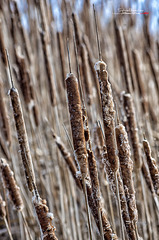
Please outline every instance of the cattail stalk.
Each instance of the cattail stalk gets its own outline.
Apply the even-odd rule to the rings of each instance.
[[[10,146],[11,142],[11,132],[8,116],[6,105],[4,100],[5,98],[4,92],[3,89],[3,83],[1,79],[0,80],[0,111],[2,119],[3,125],[3,130],[5,138]]]
[[[9,193],[10,199],[13,203],[13,204],[18,211],[21,211],[23,207],[23,202],[21,197],[20,190],[15,181],[13,172],[10,168],[8,162],[7,164],[6,160],[1,158],[0,162],[0,166],[2,174],[3,182],[5,187],[8,191]]]
[[[59,51],[60,59],[61,66],[62,78],[63,86],[65,89],[65,83],[64,79],[65,81],[66,72],[65,61],[64,46],[62,36],[63,35],[59,32],[57,32],[58,47]]]
[[[149,169],[152,181],[156,194],[159,195],[159,172],[156,161],[152,156],[151,153],[151,149],[149,143],[145,138],[143,141],[144,152],[145,152],[147,162]]]

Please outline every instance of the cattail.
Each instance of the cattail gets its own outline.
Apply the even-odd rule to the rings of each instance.
[[[73,160],[70,153],[67,149],[63,142],[61,141],[60,137],[58,137],[53,131],[52,133],[53,137],[55,140],[57,146],[61,153],[69,168],[72,175],[76,182],[77,186],[81,189],[81,185],[80,181],[77,177],[76,175],[77,173],[77,169]]]
[[[108,156],[109,161],[111,170],[114,172],[116,172],[118,168],[118,158],[116,154],[115,134],[114,128],[115,124],[114,121],[115,115],[113,99],[112,94],[111,86],[108,80],[108,73],[106,70],[106,64],[102,61],[100,61],[96,63],[95,67],[100,86],[100,90],[102,106],[103,121],[104,125],[105,139]]]
[[[40,198],[39,197],[37,201],[36,197],[34,200],[33,198],[33,202],[35,209],[38,220],[41,230],[41,236],[43,240],[57,240],[57,236],[56,238],[55,233],[56,228],[52,225],[53,215],[54,214],[50,213],[48,208],[46,204],[46,200]]]
[[[151,149],[149,143],[145,138],[143,141],[143,144],[144,150],[146,157],[147,162],[149,169],[150,173],[154,188],[157,195],[159,195],[159,172],[156,161],[153,157],[152,159],[151,153]]]
[[[33,189],[34,172],[33,168],[31,155],[29,146],[27,134],[25,124],[24,122],[22,110],[19,96],[18,91],[16,88],[12,87],[10,91],[10,96],[12,104],[13,109],[14,117],[17,133],[17,135],[19,143],[20,148],[21,156],[23,163],[25,173],[28,186],[29,189],[32,193]]]
[[[57,32],[57,36],[58,44],[60,59],[61,67],[62,76],[63,84],[64,89],[65,87],[65,80],[64,82],[66,74],[65,59],[64,50],[64,46],[62,36],[63,35],[59,32]]]
[[[72,73],[70,73],[66,79],[67,92],[69,109],[70,115],[71,126],[72,132],[73,140],[75,155],[79,164],[81,173],[83,177],[86,177],[88,175],[87,156],[86,148],[85,144],[84,131],[82,116],[82,112],[80,98],[78,86],[78,81]]]
[[[2,218],[6,217],[6,213],[5,206],[6,206],[5,201],[4,202],[0,193],[0,218]]]
[[[82,68],[83,76],[83,80],[85,87],[87,99],[87,102],[90,106],[92,102],[92,86],[91,82],[89,69],[88,64],[88,59],[86,49],[84,44],[81,44],[80,49],[81,47],[81,54]]]
[[[118,154],[120,162],[120,166],[125,193],[130,219],[132,221],[136,224],[138,219],[137,206],[136,208],[135,192],[134,187],[132,174],[133,168],[133,162],[131,158],[131,154],[130,147],[127,134],[125,128],[122,124],[120,124],[115,127],[117,143],[119,153]]]
[[[139,139],[138,132],[137,124],[135,116],[135,111],[133,102],[132,98],[130,94],[123,94],[124,104],[124,106],[128,122],[130,134],[133,149],[135,165],[134,166],[136,170],[139,170],[141,167],[141,151],[139,143]]]
[[[35,93],[35,91],[32,84],[30,84],[30,91],[32,102],[32,107],[31,105],[32,109],[32,110],[34,118],[35,123],[37,127],[38,127],[40,123],[39,120],[39,111],[38,106],[36,102]]]
[[[130,240],[136,240],[135,233],[132,224],[130,220],[130,217],[128,211],[127,206],[124,189],[123,186],[120,174],[117,171],[117,176],[118,186],[120,202],[122,216],[126,229],[128,235]],[[106,172],[109,172],[108,178],[111,183],[111,187],[113,192],[116,196],[117,192],[117,190],[115,182],[115,174],[112,170],[110,173],[109,169],[109,165],[108,156],[106,148],[105,144],[103,147],[103,155],[102,159],[104,166],[105,164]]]
[[[1,158],[0,166],[2,174],[3,182],[6,189],[8,190],[10,199],[13,203],[16,209],[20,211],[22,210],[23,206],[23,202],[20,194],[20,190],[15,181],[13,172],[10,168],[8,162],[7,164],[6,160]]]
[[[0,111],[2,119],[3,125],[3,130],[5,138],[9,144],[10,146],[11,142],[11,131],[8,117],[7,114],[8,116],[6,105],[4,99],[5,95],[4,94],[3,87],[3,83],[1,79],[0,80]]]

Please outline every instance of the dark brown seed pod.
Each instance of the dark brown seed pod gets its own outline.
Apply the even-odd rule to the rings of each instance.
[[[10,146],[11,142],[11,131],[9,122],[7,110],[6,105],[4,99],[5,94],[4,96],[3,85],[3,83],[1,79],[0,80],[0,113],[2,118],[3,126],[3,130],[5,138]]]
[[[0,218],[5,218],[6,217],[6,213],[5,206],[6,206],[5,201],[4,202],[0,193]]]
[[[4,187],[8,190],[10,199],[12,202],[15,208],[19,211],[21,211],[23,207],[23,202],[21,197],[20,190],[15,181],[13,172],[10,168],[8,162],[7,164],[6,160],[1,158],[0,162],[0,166],[2,174],[3,181],[4,185]]]
[[[151,155],[151,149],[149,143],[145,138],[143,141],[144,152],[145,152],[147,162],[149,169],[152,181],[156,194],[159,195],[159,172],[156,161]]]
[[[137,124],[135,115],[135,111],[133,102],[132,98],[130,94],[123,94],[124,104],[124,106],[128,122],[130,134],[133,150],[134,155],[134,159],[135,163],[134,166],[135,170],[139,170],[141,167],[141,151],[139,143],[139,139],[138,132]]]
[[[13,86],[10,91],[10,96],[13,109],[14,118],[17,132],[17,135],[19,143],[21,155],[22,160],[26,177],[27,182],[29,190],[32,192],[33,190],[33,181],[35,181],[31,155],[29,146],[27,134],[22,111],[19,95],[17,89],[16,90]]]
[[[70,119],[72,132],[73,140],[75,155],[79,164],[81,173],[83,177],[86,177],[88,174],[88,170],[87,155],[85,143],[84,131],[82,115],[81,103],[80,98],[78,86],[78,81],[75,76],[71,73],[70,73],[66,79],[67,92],[69,109],[70,115]]]
[[[115,125],[115,115],[113,99],[112,95],[112,91],[111,86],[108,80],[108,73],[106,70],[106,64],[102,61],[100,61],[96,63],[95,67],[100,86],[100,90],[102,106],[103,121],[104,125],[105,140],[108,156],[109,161],[111,170],[114,172],[116,172],[118,168],[118,158],[116,152],[115,133],[114,129]]]
[[[49,213],[49,210],[46,204],[46,200],[39,198],[38,200],[36,199],[33,200],[33,202],[35,209],[39,224],[42,232],[42,236],[41,236],[43,240],[57,240],[57,236],[56,238],[55,233],[56,228],[52,225],[53,215],[52,213]]]
[[[75,179],[77,185],[81,190],[81,185],[80,181],[77,177],[76,175],[77,173],[77,169],[73,160],[70,153],[67,149],[63,142],[61,141],[60,137],[58,137],[53,131],[52,133],[53,137],[55,140],[56,144],[68,166],[74,179]]]
[[[133,181],[132,170],[133,172],[133,162],[131,158],[131,154],[130,147],[127,134],[125,128],[122,124],[118,124],[115,129],[117,142],[118,150],[119,151],[118,154],[120,163],[120,167],[121,171],[125,194],[128,207],[128,209],[131,222],[132,221],[135,223],[137,223],[138,219],[138,213],[136,205],[135,192]]]

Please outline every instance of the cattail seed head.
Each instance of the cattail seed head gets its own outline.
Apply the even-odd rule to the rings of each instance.
[[[87,160],[87,155],[85,143],[84,132],[81,104],[78,86],[78,82],[74,75],[71,72],[66,79],[67,92],[69,109],[70,115],[70,119],[72,132],[73,140],[75,155],[80,166],[80,170],[83,177],[86,177],[88,173]]]
[[[111,86],[108,80],[108,73],[106,70],[106,64],[102,61],[100,61],[95,64],[95,68],[97,73],[98,80],[100,85],[100,90],[102,106],[103,121],[104,125],[105,139],[108,156],[110,167],[114,172],[117,171],[118,167],[118,158],[116,154],[115,131],[114,133],[115,121],[115,115],[113,99],[112,95],[112,91]]]
[[[35,178],[34,177],[34,173],[33,168],[31,155],[29,146],[27,134],[22,111],[19,95],[17,89],[13,88],[11,88],[10,93],[11,100],[13,109],[14,117],[17,133],[19,144],[21,152],[21,156],[23,163],[26,177],[29,190],[32,192],[33,190],[33,186],[32,182]]]
[[[42,233],[42,239],[45,240],[57,240],[57,236],[56,238],[55,233],[56,228],[52,225],[53,215],[52,213],[49,213],[49,210],[46,204],[46,200],[39,198],[37,201],[36,197],[34,200],[33,198],[33,202],[35,209],[36,213]]]
[[[151,153],[151,149],[149,143],[145,138],[143,141],[143,144],[144,150],[146,157],[146,159],[148,164],[151,177],[155,191],[158,196],[159,194],[159,172],[156,161],[153,157],[152,159]]]
[[[23,202],[20,194],[20,190],[16,183],[15,178],[14,180],[14,175],[12,171],[9,166],[9,165],[6,161],[6,160],[1,158],[0,162],[0,166],[2,174],[3,182],[6,189],[8,190],[10,199],[13,203],[16,209],[20,211],[22,210],[23,206]]]

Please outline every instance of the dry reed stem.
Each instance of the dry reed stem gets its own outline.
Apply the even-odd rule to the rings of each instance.
[[[33,199],[33,203],[36,211],[36,213],[40,227],[42,232],[41,236],[43,240],[57,240],[57,236],[56,238],[55,233],[56,228],[52,225],[53,215],[52,213],[49,213],[49,210],[46,204],[46,200],[40,198],[37,200],[38,199]]]
[[[157,70],[155,64],[155,59],[153,53],[153,52],[150,48],[149,50],[148,48],[147,53],[150,63],[150,65],[152,73],[154,80],[154,81],[156,88],[156,89],[159,94],[159,81],[157,73]]]
[[[19,143],[21,156],[23,164],[27,182],[29,190],[32,192],[33,190],[33,181],[35,181],[34,172],[33,168],[31,155],[29,146],[27,134],[23,116],[22,109],[19,96],[17,89],[16,90],[13,86],[10,91],[10,96],[12,104],[14,117],[17,133],[17,135]]]
[[[5,140],[1,135],[0,133],[0,146],[3,153],[8,160],[10,159],[10,155],[8,149],[6,145],[6,141]]]
[[[102,106],[103,121],[104,125],[105,140],[108,156],[110,167],[110,171],[116,172],[118,168],[118,158],[116,154],[115,132],[114,130],[115,122],[115,115],[113,99],[112,94],[111,86],[108,80],[108,73],[106,70],[106,64],[102,61],[100,61],[96,63],[95,67],[97,74],[98,79],[100,86],[100,90]]]
[[[7,110],[5,102],[5,95],[3,89],[3,83],[1,79],[0,80],[0,111],[3,124],[3,130],[5,138],[9,145],[11,144],[11,132],[8,116]]]
[[[73,140],[75,155],[76,159],[79,164],[81,173],[84,178],[88,176],[88,170],[87,155],[85,143],[84,132],[83,122],[82,117],[82,113],[81,104],[78,86],[78,82],[74,75],[71,72],[66,79],[67,92],[69,109],[70,115],[70,119],[72,132]]]
[[[124,71],[124,76],[126,87],[126,89],[128,93],[132,93],[132,84],[131,82],[129,69],[128,64],[128,59],[127,59],[125,43],[122,29],[120,26],[117,26],[117,23],[115,19],[114,18],[114,23],[116,38],[117,47],[120,63],[121,74],[123,73],[122,68]]]
[[[61,153],[69,168],[72,175],[76,182],[77,186],[81,189],[81,185],[80,181],[77,177],[76,175],[77,173],[77,169],[73,160],[70,153],[67,149],[63,142],[61,140],[59,136],[58,136],[53,132],[52,131],[52,135],[55,140],[57,146]]]
[[[2,218],[6,217],[6,213],[5,206],[6,206],[5,201],[4,202],[0,193],[0,218]]]
[[[8,67],[7,59],[5,51],[4,34],[3,36],[3,32],[2,21],[0,18],[0,51],[2,55],[2,60],[6,68]]]
[[[85,87],[87,102],[88,105],[91,105],[92,103],[92,87],[90,75],[88,63],[88,59],[85,45],[83,44],[82,43],[80,47],[81,49],[81,59],[83,78],[83,80]]]
[[[124,102],[124,106],[128,122],[130,134],[133,150],[134,155],[134,159],[135,163],[134,166],[135,170],[139,170],[141,167],[141,151],[139,143],[139,139],[138,132],[137,124],[135,115],[135,111],[133,102],[132,98],[130,94],[124,94],[123,96]]]
[[[88,59],[90,68],[92,73],[92,78],[93,76],[94,83],[97,93],[99,101],[100,101],[100,90],[98,81],[94,67],[94,60],[93,62],[94,58],[91,50],[89,41],[86,35],[83,36],[83,41],[86,47],[88,54]]]
[[[148,114],[148,104],[146,96],[145,86],[142,75],[141,70],[141,61],[139,57],[139,54],[137,50],[133,50],[133,53],[134,63],[136,75],[139,91],[140,97],[141,95],[141,100],[143,111],[146,114]]]
[[[81,55],[81,51],[80,53],[81,50],[80,48],[81,42],[81,34],[79,24],[79,22],[76,14],[72,13],[72,18],[74,26],[75,35],[77,50],[79,51],[77,51],[79,55]]]
[[[25,59],[24,55],[22,55],[20,46],[18,46],[18,48],[17,46],[15,50],[16,56],[16,60],[18,65],[20,76],[20,84],[21,88],[26,104],[29,104],[31,100],[30,85],[30,80],[27,68]]]
[[[65,89],[65,78],[66,74],[65,59],[65,54],[63,41],[62,36],[63,35],[59,32],[57,32],[58,47],[59,51],[60,59],[61,66],[62,78],[63,86]]]
[[[154,189],[152,181],[149,170],[147,165],[144,161],[143,159],[142,168],[142,173],[146,182],[148,188],[153,195],[154,193]]]
[[[151,155],[151,149],[149,143],[145,138],[143,141],[144,152],[145,152],[147,162],[149,169],[152,181],[156,194],[159,195],[159,172],[156,161]]]
[[[124,190],[128,207],[129,214],[130,218],[130,220],[136,224],[137,224],[138,218],[138,213],[136,205],[135,192],[133,181],[132,170],[133,172],[133,162],[131,158],[131,154],[130,147],[127,134],[125,128],[122,124],[120,124],[115,127],[117,143],[118,149],[118,154],[120,163],[120,167],[121,171],[123,184],[124,186]]]
[[[6,160],[1,158],[0,162],[0,166],[2,174],[3,182],[6,189],[8,190],[10,199],[12,202],[15,208],[19,211],[21,211],[23,207],[23,202],[21,196],[19,187],[18,187],[14,178],[14,174],[12,170],[10,169],[9,165],[6,161]]]
[[[44,56],[45,63],[46,69],[46,73],[48,78],[48,82],[50,97],[51,103],[54,107],[56,104],[56,98],[55,89],[55,85],[53,77],[53,72],[51,63],[50,59],[51,55],[50,57],[50,51],[48,43],[46,37],[45,32],[41,31],[40,32],[40,33],[42,44]]]

